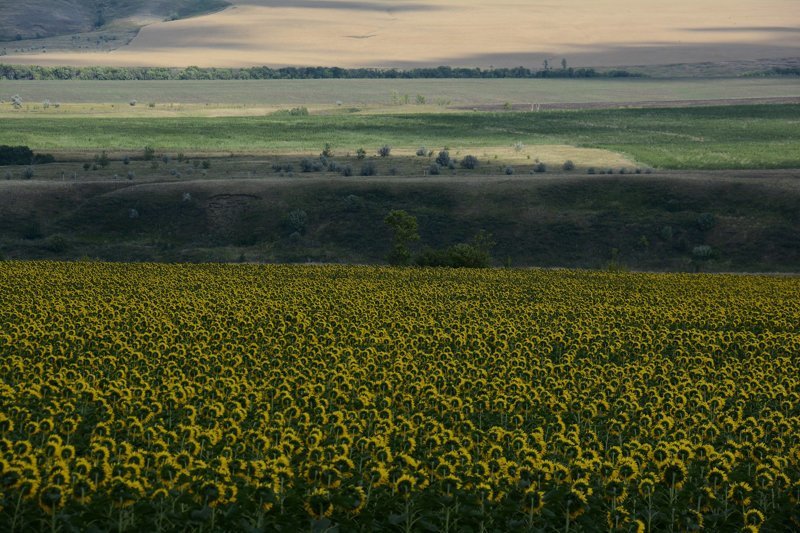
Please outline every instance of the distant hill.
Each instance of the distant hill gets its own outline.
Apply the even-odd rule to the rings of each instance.
[[[10,41],[58,36],[92,31],[127,19],[132,24],[183,18],[224,8],[229,4],[222,0],[24,0],[0,2],[0,41]]]
[[[245,0],[108,0],[0,0],[0,39],[14,39],[18,33],[22,40],[0,42],[1,63],[30,65],[191,67],[307,66],[401,68],[448,66],[457,67],[497,67],[558,68],[562,66],[606,68],[695,63],[723,63],[800,57],[800,11],[795,0],[689,0],[632,2],[628,0],[505,0],[499,3],[480,0]],[[28,39],[24,37],[81,31],[71,36]],[[98,23],[106,24],[101,32],[95,31]],[[211,11],[209,15],[188,17]]]

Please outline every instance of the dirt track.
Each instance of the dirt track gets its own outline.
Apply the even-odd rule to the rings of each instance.
[[[730,99],[682,100],[609,102],[556,103],[516,103],[509,106],[505,104],[492,104],[473,106],[453,106],[449,109],[464,110],[491,111],[525,111],[558,110],[603,109],[634,108],[663,108],[741,105],[776,104],[800,104],[800,97],[775,97],[771,98],[742,98]]]

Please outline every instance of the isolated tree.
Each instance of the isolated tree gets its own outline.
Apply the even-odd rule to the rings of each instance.
[[[391,228],[394,233],[392,248],[387,258],[390,264],[397,266],[403,266],[409,264],[411,257],[411,252],[409,248],[410,243],[419,240],[418,225],[417,218],[402,210],[392,210],[383,221]]]
[[[561,66],[563,70],[567,70],[567,61],[564,57],[563,59],[562,57]]]

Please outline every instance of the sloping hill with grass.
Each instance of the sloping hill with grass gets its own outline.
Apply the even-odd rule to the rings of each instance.
[[[570,176],[566,175],[420,178],[383,176],[370,178],[265,177],[254,179],[206,179],[151,183],[123,180],[77,182],[0,180],[0,196],[12,200],[0,206],[0,255],[8,259],[73,259],[85,257],[116,261],[230,261],[381,263],[391,249],[391,231],[382,220],[393,209],[403,209],[418,218],[421,238],[414,251],[466,243],[482,229],[491,233],[496,243],[492,251],[495,265],[576,267],[684,271],[800,271],[800,176],[794,171],[658,174],[643,176]]]
[[[0,41],[10,41],[41,38],[87,32],[115,24],[141,25],[152,22],[183,18],[220,9],[228,5],[224,0],[27,0],[0,2]]]

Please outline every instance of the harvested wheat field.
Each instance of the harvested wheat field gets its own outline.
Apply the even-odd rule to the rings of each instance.
[[[540,66],[545,59],[557,64],[565,57],[572,66],[620,66],[789,57],[800,56],[800,13],[795,0],[692,0],[624,2],[620,0],[566,0],[556,3],[537,0],[507,0],[501,3],[470,0],[397,1],[312,0],[233,0],[230,8],[206,16],[147,25],[130,44],[112,52],[55,52],[6,55],[3,62],[51,65],[179,66],[330,65],[345,67],[406,67],[435,65],[494,67]]]

